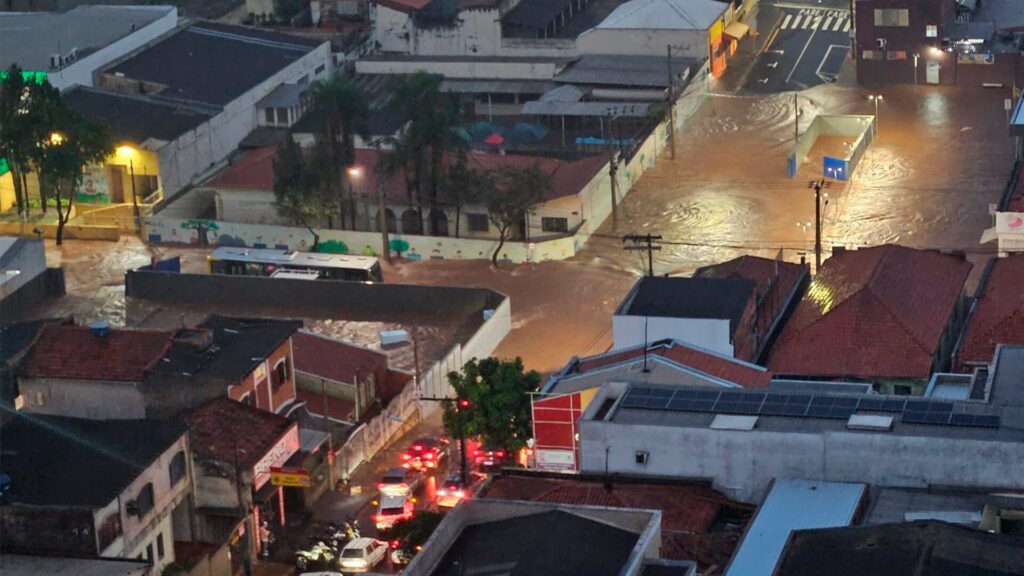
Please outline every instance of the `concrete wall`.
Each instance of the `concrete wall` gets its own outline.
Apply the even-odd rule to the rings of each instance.
[[[39,554],[57,554],[88,557],[97,555],[97,541],[93,526],[93,511],[87,508],[38,506],[18,504],[5,504],[0,511],[0,532],[3,536],[0,545],[4,551],[29,551]]]
[[[21,394],[25,399],[24,412],[101,420],[116,419],[142,419],[146,417],[146,402],[139,383],[45,378],[21,378],[18,383]]]
[[[362,74],[411,74],[422,71],[451,78],[470,79],[537,80],[550,80],[563,68],[565,64],[551,61],[521,61],[481,60],[470,58],[463,60],[422,60],[418,59],[400,60],[386,60],[364,59],[356,62],[356,72]]]
[[[164,16],[124,37],[94,52],[83,57],[61,70],[47,73],[50,84],[62,91],[75,85],[94,86],[94,73],[101,68],[122,57],[140,48],[177,27],[178,17],[177,8],[172,6]],[[166,6],[149,7],[145,6],[121,6],[120,10],[132,10],[159,11],[168,10]],[[67,50],[73,46],[65,46]]]
[[[668,45],[673,46],[673,55],[690,58],[707,58],[709,53],[708,30],[648,30],[626,29],[603,29],[595,28],[582,33],[577,41],[580,54],[598,54],[664,56]]]
[[[0,272],[0,276],[4,281],[0,286],[0,299],[4,299],[46,271],[45,251],[43,241],[38,239],[31,239],[23,242],[15,242],[11,249],[16,251],[4,266],[4,270]]]
[[[105,225],[85,225],[69,224],[64,227],[63,239],[95,240],[114,241],[120,240],[120,231],[117,226]],[[41,231],[44,238],[52,239],[56,238],[57,224],[47,224],[16,222],[0,222],[0,235],[10,235],[24,237],[36,237],[35,229]]]
[[[40,304],[63,296],[66,291],[65,287],[64,272],[62,268],[50,268],[22,287],[19,290],[0,299],[0,317],[5,321],[16,321],[29,314],[33,307]]]
[[[974,440],[963,438],[924,437],[842,431],[827,431],[815,433],[752,431],[724,431],[701,428],[643,425],[623,425],[605,421],[592,421],[586,413],[580,423],[582,472],[601,473],[624,474],[711,480],[715,488],[740,501],[757,503],[773,478],[865,483],[899,487],[926,488],[930,486],[1024,488],[1024,446],[1018,443]],[[647,465],[636,464],[635,455],[638,450],[648,451]]]
[[[616,315],[612,318],[613,342],[613,349],[621,349],[641,346],[654,341],[665,339],[673,339],[731,357],[735,353],[731,339],[728,319],[695,319],[652,317]]]

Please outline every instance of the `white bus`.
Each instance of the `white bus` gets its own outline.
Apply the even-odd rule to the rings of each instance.
[[[270,276],[280,270],[315,272],[318,279],[372,282],[382,282],[382,271],[377,257],[302,252],[268,249],[254,249],[242,247],[219,247],[208,258],[208,269],[211,274]]]

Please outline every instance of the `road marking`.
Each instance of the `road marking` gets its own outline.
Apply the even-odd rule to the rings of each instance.
[[[835,24],[832,29],[832,31],[836,32],[840,31],[841,28],[846,21],[842,19],[837,19],[839,20],[836,20]]]
[[[768,78],[766,77],[759,80],[759,82],[763,84],[767,84],[768,82]]]
[[[831,23],[833,19],[834,18],[831,15],[827,16],[822,25],[822,30],[827,30]]]
[[[776,62],[773,62],[767,66],[770,68],[777,68],[778,64],[777,60]]]
[[[792,14],[786,14],[781,26],[782,29],[786,29],[786,28],[789,24],[792,18]]]
[[[849,32],[849,31],[851,28],[851,21],[849,20],[847,20],[843,29],[844,32]]]
[[[822,72],[823,67],[827,61],[833,49],[839,49],[847,53],[849,52],[849,47],[845,45],[839,45],[833,44],[828,47],[828,49],[822,58],[816,70],[816,74],[823,82],[827,83],[833,81],[838,76],[838,72],[834,73],[830,72]]]
[[[814,29],[808,38],[805,44],[792,68],[789,74],[786,79],[787,84],[792,77],[798,67],[800,62],[818,30]]]
[[[774,50],[769,50],[766,52],[770,53],[782,55],[785,52],[784,49],[772,49]]]
[[[791,28],[794,29],[798,28],[800,22],[803,16],[799,14],[794,17]]]
[[[813,17],[809,15],[804,20],[804,21],[801,26],[801,29],[808,29],[813,20]]]

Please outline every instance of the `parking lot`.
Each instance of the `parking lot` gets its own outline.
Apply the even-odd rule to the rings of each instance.
[[[781,19],[771,31],[762,51],[756,58],[746,81],[745,90],[757,93],[771,93],[794,90],[799,90],[834,81],[849,53],[850,45],[849,36],[852,24],[850,12],[843,8],[776,4],[781,13]]]

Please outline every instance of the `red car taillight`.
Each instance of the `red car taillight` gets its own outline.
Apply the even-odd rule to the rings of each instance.
[[[433,460],[435,455],[431,452],[429,452],[425,454],[424,457],[426,460]]]
[[[378,490],[382,490],[385,486],[385,484],[383,483],[378,483],[377,486]]]
[[[401,456],[402,460],[403,460],[407,461],[411,459],[411,455],[407,453],[403,453]]]
[[[473,454],[475,457],[479,457],[481,454],[481,450],[477,449],[476,448],[473,452]]]
[[[416,451],[422,451],[423,449],[423,447],[419,445],[416,445],[412,446],[412,449]]]
[[[503,458],[505,456],[505,452],[500,450],[495,453],[495,457],[499,458]]]

